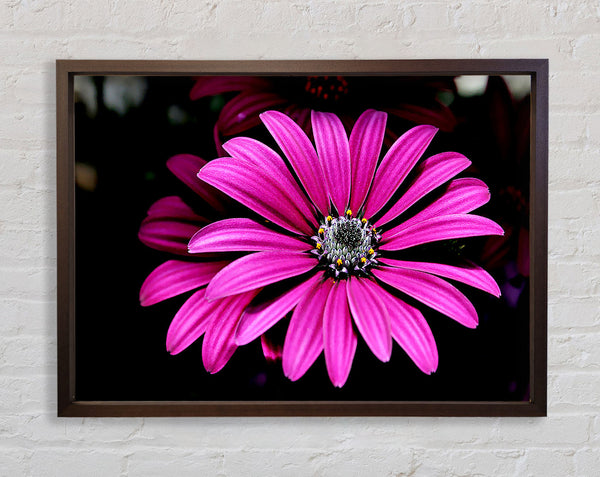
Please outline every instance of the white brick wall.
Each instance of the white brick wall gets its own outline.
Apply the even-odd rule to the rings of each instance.
[[[223,0],[137,1],[115,0],[6,0],[0,3],[0,325],[0,476],[220,475],[296,476],[317,475],[445,476],[450,475],[539,476],[600,475],[600,234],[600,3],[596,0],[471,0],[453,1],[405,0]],[[549,351],[549,417],[541,419],[343,418],[274,419],[56,419],[55,295],[56,291],[54,62],[55,58],[193,59],[450,58],[543,57],[550,58]]]

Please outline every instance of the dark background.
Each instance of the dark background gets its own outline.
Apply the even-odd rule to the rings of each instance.
[[[411,257],[433,259],[458,253],[483,265],[507,292],[499,299],[469,287],[456,284],[474,304],[481,320],[478,329],[470,330],[423,305],[419,305],[435,336],[440,358],[438,371],[430,376],[422,374],[396,343],[389,363],[380,363],[360,338],[349,379],[342,389],[334,388],[327,375],[322,354],[301,380],[293,383],[283,376],[280,364],[265,361],[259,340],[239,348],[224,369],[212,376],[202,366],[201,339],[177,356],[168,355],[165,347],[166,333],[172,318],[189,293],[143,309],[137,296],[143,280],[155,267],[174,256],[145,247],[136,236],[149,205],[163,196],[179,195],[202,214],[203,203],[165,168],[166,159],[178,153],[193,153],[207,160],[217,157],[212,130],[221,107],[232,95],[190,101],[193,78],[154,77],[142,78],[145,90],[142,100],[131,100],[124,89],[121,107],[107,101],[107,77],[85,78],[87,92],[95,92],[97,108],[90,106],[90,96],[78,95],[75,118],[77,177],[76,202],[76,399],[81,400],[519,400],[527,400],[529,371],[529,280],[525,273],[511,273],[517,259],[518,243],[514,234],[507,234],[501,256],[489,256],[486,237],[418,248]],[[438,92],[458,120],[453,132],[439,132],[424,157],[448,150],[460,151],[473,161],[473,167],[460,175],[479,177],[491,188],[492,200],[477,212],[515,230],[528,227],[529,142],[529,98],[514,100],[501,77],[491,77],[483,94],[465,97],[452,90]],[[416,100],[429,101],[416,78],[408,85],[395,78],[361,78],[354,101],[369,107],[370,90],[379,92],[371,107],[381,107],[381,98],[403,86],[403,93],[411,95],[410,84],[414,86]],[[397,118],[389,123],[399,135],[416,124]],[[260,127],[245,134],[265,140],[269,137]],[[289,78],[292,87],[304,78]],[[278,88],[285,87],[285,78],[278,78]]]

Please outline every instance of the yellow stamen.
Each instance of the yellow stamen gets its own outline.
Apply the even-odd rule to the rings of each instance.
[[[374,228],[373,226],[372,231],[373,233],[377,233],[376,230],[375,226]]]
[[[326,217],[326,219],[328,222],[332,221],[332,215],[331,217],[330,215]]]
[[[367,223],[367,219],[364,218],[360,221],[364,224],[366,224]]]
[[[352,214],[352,210],[348,209],[346,212],[346,215],[351,216]]]
[[[337,262],[336,262],[338,266],[341,266],[343,262],[342,261],[342,260],[338,258]]]
[[[324,229],[322,228],[321,227],[318,231],[319,234],[323,234],[324,233]]]
[[[319,243],[317,243],[316,246],[317,249],[321,249],[322,247],[323,246]]]
[[[371,247],[368,252],[370,255],[374,254],[374,251]]]
[[[361,261],[362,263],[366,263],[367,259],[365,257],[361,257]]]

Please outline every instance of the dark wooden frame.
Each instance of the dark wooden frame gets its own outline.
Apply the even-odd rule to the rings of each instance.
[[[548,59],[486,59],[482,60],[385,60],[363,61],[201,61],[57,60],[57,226],[58,396],[58,416],[346,416],[350,415],[373,416],[545,416],[547,396],[547,201],[548,125]],[[384,401],[339,402],[293,401],[280,402],[130,401],[76,401],[75,396],[75,239],[74,120],[73,79],[75,75],[131,75],[192,76],[202,74],[262,74],[277,75],[300,74],[423,75],[492,74],[522,74],[531,76],[531,101],[530,228],[531,269],[530,322],[530,376],[531,398],[529,402],[406,402]]]

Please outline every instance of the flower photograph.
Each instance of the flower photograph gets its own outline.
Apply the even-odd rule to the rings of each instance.
[[[529,401],[529,387],[529,256],[530,77],[525,75],[385,76],[294,75],[116,76],[75,76],[75,171],[77,398],[83,400],[132,401]]]

